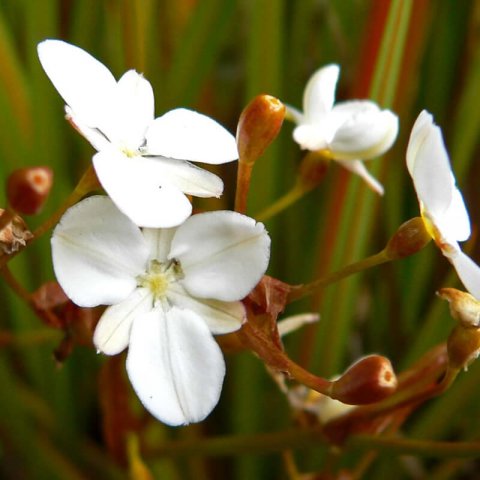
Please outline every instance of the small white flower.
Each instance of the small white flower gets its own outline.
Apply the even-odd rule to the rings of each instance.
[[[223,182],[216,175],[192,165],[189,160],[218,165],[239,158],[234,137],[218,123],[208,117],[186,109],[175,109],[158,118],[154,119],[154,98],[151,85],[144,77],[133,70],[127,71],[118,82],[104,65],[80,48],[58,40],[45,40],[38,45],[39,59],[46,73],[66,103],[67,118],[98,152],[93,158],[93,164],[100,182],[105,190],[121,211],[131,218],[137,225],[148,227],[171,227],[181,223],[191,214],[192,206],[184,194],[202,197],[220,196],[223,190]]]
[[[94,332],[94,342],[98,350],[109,355],[117,354],[128,346],[127,372],[134,389],[144,405],[155,417],[172,426],[200,421],[207,416],[218,402],[225,372],[225,367],[221,351],[211,334],[230,333],[240,328],[246,315],[241,299],[245,297],[259,281],[267,268],[269,257],[270,239],[263,225],[246,216],[230,211],[209,212],[192,216],[178,228],[141,230],[116,208],[107,196],[95,196],[84,200],[67,211],[55,229],[52,239],[53,264],[57,279],[68,296],[79,306],[111,305],[103,314]]]
[[[422,216],[427,230],[443,253],[453,265],[466,288],[475,298],[480,299],[480,268],[466,255],[461,250],[458,242],[467,240],[470,235],[470,221],[461,192],[458,190],[444,143],[441,130],[433,121],[432,115],[426,111],[422,111],[415,122],[410,137],[406,155],[407,167],[412,178],[419,202]]]
[[[293,136],[295,141],[304,149],[312,151],[321,151],[327,156],[335,160],[343,166],[363,178],[374,191],[383,194],[383,187],[370,174],[366,169],[362,161],[373,158],[380,155],[390,148],[397,136],[398,130],[398,117],[389,110],[382,110],[373,102],[365,100],[356,100],[334,104],[335,98],[335,91],[340,69],[338,65],[331,64],[317,70],[309,80],[305,89],[303,99],[303,113],[289,106],[288,113],[290,117],[298,126],[294,129]]]

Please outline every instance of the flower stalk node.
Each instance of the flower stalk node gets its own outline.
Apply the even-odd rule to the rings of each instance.
[[[388,242],[386,248],[386,253],[391,260],[392,260],[406,257],[415,254],[425,247],[431,241],[431,237],[426,228],[423,219],[420,217],[415,217],[402,224]]]
[[[302,187],[303,190],[308,191],[318,186],[325,176],[330,162],[330,157],[321,151],[317,151],[313,152],[309,152],[303,159],[299,167],[299,172],[298,181]]]
[[[396,390],[398,384],[396,375],[389,359],[379,355],[370,355],[360,359],[347,369],[347,371],[337,380],[332,382],[330,394],[331,398],[341,401],[343,403],[353,405],[363,405],[377,402],[386,398],[393,394]]]

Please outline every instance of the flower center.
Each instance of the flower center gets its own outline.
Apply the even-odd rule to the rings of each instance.
[[[137,150],[129,148],[124,146],[124,147],[121,148],[122,153],[126,155],[127,157],[132,158],[140,155],[140,152]]]
[[[154,296],[154,300],[158,300],[164,298],[170,284],[177,281],[183,277],[183,273],[179,264],[178,261],[174,260],[162,263],[156,260],[152,260],[146,273],[137,277],[138,286],[149,289]]]

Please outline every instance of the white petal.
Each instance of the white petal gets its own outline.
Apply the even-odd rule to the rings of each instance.
[[[389,110],[380,110],[377,105],[369,101],[355,101],[338,104],[334,107],[331,118],[338,117],[334,122],[339,124],[334,136],[329,145],[332,155],[336,159],[349,160],[360,159],[364,160],[379,156],[391,147],[398,134],[398,117]]]
[[[146,160],[152,163],[158,171],[158,175],[162,177],[167,182],[185,194],[200,197],[220,197],[223,191],[223,182],[218,176],[204,169],[185,161],[161,157],[146,157]]]
[[[456,255],[449,257],[456,270],[458,275],[466,289],[478,300],[480,300],[480,267],[469,257],[460,250]]]
[[[305,149],[311,151],[326,149],[328,145],[327,138],[328,132],[325,132],[321,125],[315,124],[299,124],[293,131],[293,137],[296,143],[298,143],[302,149]]]
[[[217,300],[193,298],[179,283],[174,283],[169,288],[167,295],[168,300],[174,305],[183,309],[191,310],[201,317],[203,321],[207,324],[212,334],[224,334],[233,332],[239,329],[245,320],[246,316],[245,308],[242,303],[238,301],[232,302],[226,302]]]
[[[433,124],[432,117],[427,113],[422,112],[414,125],[407,150],[407,162],[419,200],[427,214],[433,219],[439,218],[445,214],[452,203],[455,187],[455,182],[440,128]]]
[[[67,210],[55,229],[51,240],[53,264],[57,279],[67,295],[78,305],[88,307],[104,304],[114,304],[120,302],[129,296],[136,287],[136,276],[145,271],[149,252],[141,231],[117,209],[108,197],[94,196],[84,200]]]
[[[168,228],[182,223],[191,213],[191,204],[182,192],[177,188],[169,183],[169,178],[162,175],[163,169],[160,160],[152,158],[129,157],[114,149],[110,149],[97,153],[93,158],[93,162],[99,181],[120,210],[139,226],[156,228],[161,227]]]
[[[339,75],[340,69],[338,65],[332,64],[321,68],[315,72],[309,80],[304,91],[303,101],[304,115],[307,122],[310,123],[317,122],[323,116],[331,110],[333,106],[335,98],[335,90]]]
[[[106,122],[106,117],[113,103],[113,97],[116,87],[115,79],[109,70],[100,62],[80,48],[59,40],[45,40],[38,45],[38,55],[43,68],[53,84],[66,103],[70,106],[75,116],[79,122],[89,127],[102,129]]]
[[[270,239],[263,225],[248,217],[231,211],[219,211],[194,215],[178,228],[172,242],[172,247],[169,257],[179,260],[185,276],[181,282],[187,291],[195,297],[216,299],[226,301],[235,301],[244,298],[260,280],[268,265],[270,250]]]
[[[178,425],[201,421],[209,414],[218,402],[225,372],[225,365],[221,351],[205,324],[195,313],[174,307],[165,313],[159,308],[136,319],[132,327],[127,362],[127,372],[134,389],[145,408],[161,421],[170,425]]]
[[[119,353],[127,347],[129,342],[131,326],[135,319],[143,314],[152,310],[153,306],[153,298],[148,289],[137,288],[132,294],[123,301],[106,309],[99,321],[94,331],[93,341],[98,351],[108,355],[114,355]]]
[[[463,241],[467,240],[470,236],[471,230],[469,216],[464,203],[463,197],[458,189],[454,188],[452,195],[452,201],[446,212],[432,219],[438,230],[447,243]]]
[[[149,155],[159,155],[171,158],[214,164],[221,164],[238,159],[238,153],[234,136],[218,123],[209,117],[187,109],[175,109],[154,120],[147,132],[146,137],[147,142],[146,150]]]
[[[382,185],[374,178],[366,168],[362,161],[358,160],[337,160],[337,163],[341,164],[345,168],[354,173],[360,176],[367,184],[371,189],[380,195],[384,195],[384,189]]]
[[[115,102],[114,107],[110,113],[111,115],[109,130],[104,133],[109,137],[110,141],[118,143],[132,150],[138,149],[144,142],[147,129],[154,119],[154,97],[151,85],[144,77],[133,70],[130,70],[121,77],[116,87],[115,94]]]
[[[156,260],[162,263],[167,261],[171,246],[171,242],[177,228],[144,228],[142,231],[146,241],[149,246],[150,255],[149,260]]]
[[[417,118],[412,128],[406,154],[407,168],[411,176],[413,176],[413,170],[418,154],[418,150],[425,139],[433,123],[433,118],[431,114],[424,109]]]
[[[81,135],[85,137],[90,144],[98,151],[109,148],[110,144],[110,140],[97,128],[92,128],[85,124],[80,117],[77,117],[70,107],[66,105],[65,110],[66,114],[65,116],[67,120]]]

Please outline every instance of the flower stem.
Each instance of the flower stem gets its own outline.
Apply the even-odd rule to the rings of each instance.
[[[3,278],[14,293],[28,305],[32,307],[32,303],[31,295],[17,280],[13,275],[11,271],[7,265],[0,268],[0,273]]]
[[[233,435],[205,438],[200,442],[196,439],[167,442],[148,452],[149,457],[157,456],[176,457],[197,455],[204,456],[236,456],[247,453],[260,454],[282,451],[286,449],[297,449],[314,448],[320,444],[325,444],[325,438],[319,428],[299,428],[267,433],[242,435]],[[388,436],[368,435],[353,435],[349,440],[346,446],[355,449],[372,449],[394,453],[399,455],[410,454],[432,457],[475,457],[480,455],[480,442],[443,442],[400,438]]]
[[[383,452],[391,452],[399,455],[412,454],[417,456],[440,457],[478,457],[480,454],[480,442],[457,442],[435,441],[408,439],[396,437],[390,437],[371,435],[356,435],[351,437],[347,443],[347,447],[366,449],[377,449]]]
[[[20,347],[28,347],[33,345],[37,345],[60,340],[63,333],[61,331],[50,328],[42,328],[15,334],[9,331],[0,331],[0,347],[5,347],[10,345],[14,345]]]
[[[348,265],[341,269],[335,272],[320,278],[312,282],[299,286],[293,290],[289,296],[289,302],[297,300],[309,295],[322,288],[331,284],[339,281],[351,275],[368,269],[374,267],[392,260],[392,258],[387,254],[386,250],[382,250],[382,251],[359,261]]]
[[[99,187],[99,183],[92,165],[90,165],[87,169],[74,189],[57,211],[33,232],[34,238],[32,241],[40,237],[57,224],[59,220],[68,208],[69,208],[90,192]]]
[[[263,222],[270,219],[284,210],[293,204],[304,196],[310,189],[306,188],[301,182],[297,182],[292,188],[291,190],[281,197],[271,205],[256,215],[255,216],[256,219]]]
[[[250,186],[251,177],[254,163],[247,163],[240,160],[238,161],[237,176],[236,194],[235,201],[235,211],[240,213],[245,214],[247,210],[247,204],[248,194]]]
[[[27,243],[30,244],[42,236],[56,224],[67,209],[76,203],[88,193],[99,187],[99,183],[92,165],[90,165],[85,172],[76,186],[59,209],[33,232],[33,238]],[[10,261],[14,257],[24,249],[20,249],[9,255],[2,256],[0,259],[0,269]]]

